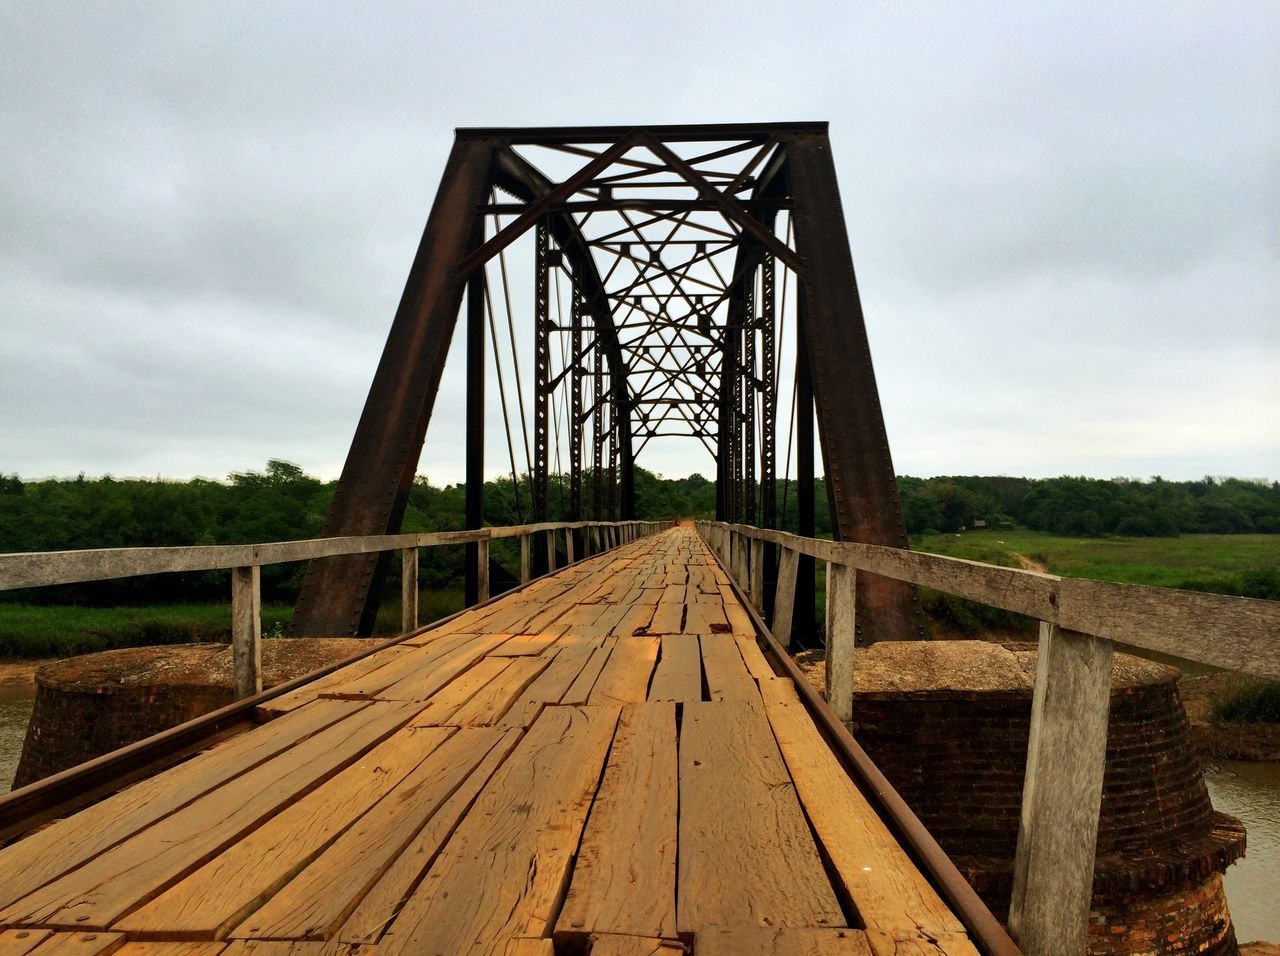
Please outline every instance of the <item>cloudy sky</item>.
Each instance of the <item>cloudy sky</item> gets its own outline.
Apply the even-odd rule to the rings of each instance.
[[[44,0],[0,5],[0,473],[220,477],[282,456],[325,478],[338,474],[456,126],[829,120],[894,461],[899,473],[1202,477],[1206,474],[1280,478],[1280,4],[1047,4],[575,3],[261,4],[64,4]],[[461,477],[461,415],[436,415],[421,468],[442,481]],[[669,476],[710,469],[705,452],[666,445],[640,463]],[[462,407],[462,380],[453,361],[437,409]]]

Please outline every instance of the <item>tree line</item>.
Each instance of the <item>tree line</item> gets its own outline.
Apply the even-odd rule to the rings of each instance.
[[[263,470],[232,473],[226,481],[87,478],[24,481],[15,475],[0,475],[0,553],[114,547],[232,544],[317,537],[337,483],[320,481],[292,463],[272,458]],[[1172,535],[1192,533],[1280,533],[1280,484],[1215,478],[1184,482],[1091,479],[1074,477],[1047,479],[959,476],[927,478],[899,477],[904,517],[909,533],[947,532],[976,527],[1023,527],[1065,535]],[[8,599],[73,603],[138,602],[225,597],[225,573],[212,572],[79,585],[8,594]],[[638,517],[644,520],[715,516],[715,483],[699,475],[668,480],[638,467],[635,476]],[[465,485],[438,485],[420,475],[411,487],[402,531],[460,530],[464,520]],[[507,478],[486,482],[486,521],[494,526],[529,522],[528,482]],[[461,549],[439,548],[422,553],[424,585],[441,587],[457,581],[462,563]],[[264,568],[264,594],[288,601],[300,583],[301,565]],[[798,520],[796,483],[779,481],[775,489],[780,525],[794,531]],[[549,495],[550,521],[568,518],[568,477],[552,476]],[[818,480],[815,521],[818,535],[832,534],[825,484]],[[583,484],[589,495],[590,475]]]
[[[905,476],[898,479],[908,533],[953,532],[973,528],[980,522],[989,527],[1022,527],[1060,535],[1086,537],[1107,535],[1157,537],[1197,534],[1280,533],[1280,483],[1213,477],[1192,481],[1169,481],[1156,477],[1149,480],[1066,477],[1047,479],[960,476],[923,479]]]

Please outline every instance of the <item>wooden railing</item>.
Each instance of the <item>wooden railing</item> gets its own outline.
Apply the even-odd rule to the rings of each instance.
[[[1088,918],[1105,761],[1113,647],[1118,643],[1270,679],[1280,679],[1280,602],[1061,577],[901,549],[814,539],[742,525],[700,521],[696,527],[759,611],[764,612],[766,545],[778,547],[771,632],[784,648],[789,640],[796,601],[797,568],[801,554],[826,562],[826,699],[841,721],[853,718],[857,574],[869,573],[919,585],[1039,620],[1039,649],[1009,924],[1010,932],[1025,952],[1039,954],[1082,953]]]
[[[418,559],[420,548],[475,544],[480,603],[489,600],[489,545],[494,539],[519,538],[521,584],[529,582],[532,570],[532,546],[536,535],[545,538],[547,570],[557,567],[557,537],[562,535],[567,563],[574,564],[580,538],[584,557],[605,551],[670,526],[671,522],[553,522],[463,531],[327,538],[245,545],[131,548],[0,554],[0,591],[164,573],[231,570],[232,642],[236,696],[247,697],[262,691],[260,570],[263,566],[342,555],[402,551],[402,632],[418,628]]]

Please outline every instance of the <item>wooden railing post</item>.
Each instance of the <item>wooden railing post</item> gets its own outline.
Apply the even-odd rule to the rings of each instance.
[[[828,703],[843,722],[852,720],[852,704],[854,677],[854,653],[856,630],[856,569],[830,561],[827,565],[826,590],[826,694]]]
[[[765,544],[763,540],[753,537],[750,542],[751,551],[750,564],[750,580],[749,595],[757,611],[763,614],[765,605],[764,596],[764,580]]]
[[[1084,952],[1091,899],[1099,814],[1105,766],[1113,647],[1110,641],[1061,629],[1042,621],[1025,779],[1008,926],[1011,934],[1025,952],[1053,956]]]
[[[490,538],[484,538],[476,542],[477,582],[477,603],[484,603],[490,599]]]
[[[575,563],[575,538],[576,530],[568,527],[565,531],[565,538],[567,562],[569,564]]]
[[[749,572],[748,540],[744,534],[735,532],[734,549],[734,566],[735,576],[740,587],[747,590],[750,581]]]
[[[798,554],[789,548],[782,547],[780,558],[774,606],[773,621],[770,630],[783,649],[789,647],[795,601],[798,566]]]
[[[547,529],[546,534],[547,568],[549,574],[556,570],[555,529]]]
[[[261,614],[260,567],[255,565],[232,568],[232,647],[235,696],[239,699],[262,692],[261,657]]]
[[[401,573],[402,583],[401,606],[401,634],[417,629],[419,623],[419,594],[418,589],[419,555],[417,546],[403,549],[401,553]]]
[[[531,558],[530,535],[526,533],[519,536],[520,558],[520,584],[527,584],[531,579]]]

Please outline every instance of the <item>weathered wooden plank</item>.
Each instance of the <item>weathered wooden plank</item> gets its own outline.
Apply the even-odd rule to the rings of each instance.
[[[753,538],[750,544],[751,554],[750,586],[747,591],[756,610],[763,614],[765,606],[764,583],[765,543],[759,539]]]
[[[477,602],[487,602],[490,598],[490,578],[489,541],[487,539],[476,542],[476,559]]]
[[[451,735],[451,729],[409,726],[400,730],[339,773],[256,828],[226,850],[139,909],[115,923],[113,927],[135,935],[215,939],[223,936],[310,862],[334,838],[391,791]]]
[[[551,658],[539,657],[521,657],[512,659],[510,664],[500,675],[483,686],[461,707],[450,716],[449,723],[461,727],[488,727],[499,722],[530,685],[549,665]]]
[[[356,758],[406,723],[417,709],[413,703],[379,703],[364,708],[169,815],[135,837],[124,841],[0,912],[0,922],[25,922],[102,929],[190,872]]]
[[[385,648],[286,694],[260,705],[256,712],[265,719],[273,719],[318,699],[326,694],[336,692],[405,655],[415,653],[417,649],[398,645]]]
[[[69,817],[59,820],[0,850],[0,905],[8,905],[75,868],[196,799],[315,734],[369,706],[364,703],[340,701],[318,701],[270,723],[220,743],[188,761],[134,785]]]
[[[731,632],[736,635],[754,637],[756,633],[755,627],[751,617],[741,604],[730,586],[726,584],[720,587],[723,600],[723,607]]]
[[[47,939],[53,932],[49,930],[31,929],[13,929],[0,931],[0,956],[25,956]]]
[[[402,549],[401,556],[401,632],[404,633],[417,629],[419,620],[419,592],[418,588],[419,570],[419,553],[417,547]]]
[[[261,611],[260,568],[256,566],[232,568],[232,617],[231,628],[234,682],[237,699],[251,696],[262,692],[261,650]]]
[[[661,638],[660,655],[648,693],[648,700],[653,702],[668,701],[678,702],[701,701],[703,688],[701,655],[697,639],[687,635],[666,635]]]
[[[685,956],[689,951],[688,947],[677,940],[606,934],[597,934],[590,938],[588,953],[592,956]]]
[[[509,940],[502,956],[555,956],[554,945],[552,939],[538,938],[520,938]]]
[[[627,637],[647,633],[654,615],[655,604],[636,603],[626,606],[626,611],[611,630],[612,635]]]
[[[356,950],[348,944],[333,942],[254,940],[232,940],[222,952],[222,956],[356,956],[365,949]]]
[[[737,644],[740,652],[750,674],[758,681],[772,680],[777,676],[754,636],[734,634],[733,638]]]
[[[909,858],[835,757],[787,680],[763,685],[765,711],[800,800],[842,886],[865,926],[890,934],[894,939],[907,940],[964,932],[963,927]]]
[[[550,635],[524,635],[510,638],[497,648],[489,652],[489,656],[515,656],[538,655],[547,650],[555,642],[556,638]]]
[[[684,604],[664,603],[659,603],[656,607],[653,617],[647,629],[647,634],[656,635],[679,634],[683,632],[683,625],[685,610]]]
[[[592,689],[588,702],[595,705],[642,703],[647,699],[648,685],[655,666],[660,646],[660,638],[638,637],[616,639],[613,652]]]
[[[580,674],[602,642],[597,639],[563,638],[554,657],[540,676],[523,692],[501,720],[499,725],[505,727],[528,726],[534,722],[539,712],[545,705],[559,703]]]
[[[856,632],[856,569],[828,562],[826,581],[826,622],[827,644],[826,669],[826,699],[841,721],[852,720],[852,703],[854,684],[854,651]]]
[[[785,548],[781,552],[775,593],[774,610],[770,630],[777,641],[784,649],[789,646],[795,606],[798,565],[798,555],[795,551]]]
[[[711,700],[759,700],[759,694],[756,684],[746,667],[737,643],[732,635],[724,634],[702,635],[698,638],[708,693]]]
[[[424,646],[408,649],[403,652],[392,655],[379,652],[376,656],[383,659],[383,665],[358,673],[354,671],[348,680],[325,681],[324,686],[315,688],[318,697],[373,700],[384,690],[404,678],[432,668],[436,662],[457,652],[479,639],[479,635],[468,633],[455,633],[440,638]],[[311,689],[309,685],[299,691]]]
[[[457,675],[468,669],[491,650],[501,645],[507,638],[502,634],[483,634],[430,661],[428,666],[407,674],[398,681],[377,692],[376,699],[386,701],[427,701]]]
[[[233,931],[234,936],[254,938],[324,938],[332,935],[403,855],[413,866],[422,867],[441,842],[438,832],[426,851],[410,847],[441,812],[449,830],[460,813],[456,808],[451,820],[445,806],[456,795],[469,801],[465,783],[476,774],[480,776],[470,784],[472,796],[516,743],[520,731],[489,728],[463,728],[434,751],[371,810]],[[413,874],[398,883],[403,888],[392,892],[395,904],[408,890]]]
[[[577,677],[561,698],[560,703],[568,705],[578,705],[585,704],[591,695],[592,689],[612,654],[620,638],[602,638],[600,644],[590,657]]]
[[[126,938],[120,932],[54,932],[33,951],[33,956],[105,956],[118,951],[124,945]]]
[[[1107,641],[1061,630],[1050,624],[1042,623],[1009,923],[1010,934],[1026,952],[1050,954],[1078,953],[1084,947],[1090,907],[1098,820],[1104,775],[1111,685],[1112,645]]]
[[[685,704],[683,711],[680,746],[680,783],[678,918],[680,932],[696,932],[708,926],[751,925],[824,927],[841,925],[844,918],[826,876],[795,791],[759,702],[736,700]],[[733,874],[732,891],[725,891],[725,874]]]
[[[500,676],[511,663],[513,658],[483,658],[470,668],[460,674],[431,696],[422,709],[413,719],[412,725],[421,727],[454,725],[453,715],[475,695]]]
[[[553,707],[544,711],[480,796],[423,881],[400,912],[385,939],[385,945],[407,952],[501,954],[510,938],[546,935],[565,889],[568,871],[618,718],[618,708]]]
[[[695,941],[698,956],[741,956],[746,953],[755,956],[871,956],[872,952],[865,932],[855,929],[780,927],[760,927],[745,925],[727,927],[712,927],[698,933]]]
[[[646,704],[624,708],[582,842],[568,894],[556,926],[557,936],[590,933],[627,934],[644,937],[674,937],[676,932],[677,746],[674,704]]]
[[[113,956],[218,956],[226,950],[226,942],[198,941],[133,941],[126,942],[124,946],[114,951]]]
[[[900,939],[886,933],[870,930],[866,934],[868,943],[874,956],[978,956],[979,952],[967,935],[952,934],[932,939]]]

